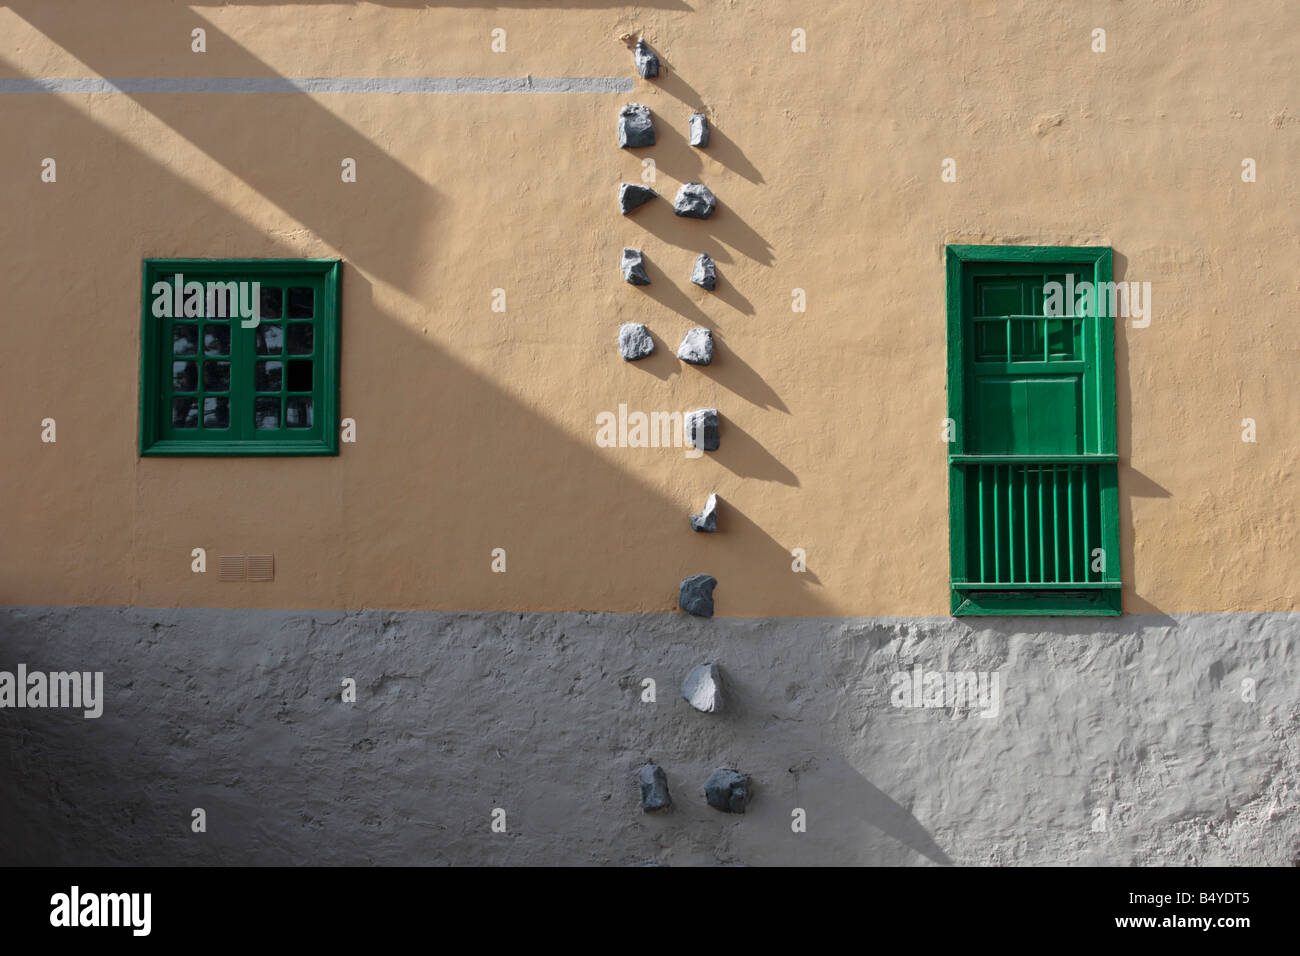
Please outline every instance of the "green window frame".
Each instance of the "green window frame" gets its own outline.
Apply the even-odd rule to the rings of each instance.
[[[948,446],[951,614],[956,615],[1119,615],[1121,611],[1115,406],[1114,330],[1108,295],[1099,294],[1112,280],[1112,250],[1108,247],[950,245],[946,247],[948,413],[956,429]],[[1074,283],[1093,282],[1090,308],[1077,309],[1066,301],[1060,315],[1044,306],[1051,281],[1066,283],[1071,275]]]
[[[143,261],[142,277],[139,449],[140,456],[245,456],[338,455],[341,261],[317,259],[149,259]]]

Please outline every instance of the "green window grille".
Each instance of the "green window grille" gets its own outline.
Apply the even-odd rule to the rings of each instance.
[[[1110,312],[1112,250],[1100,247],[959,246],[947,247],[948,404],[956,439],[949,444],[951,606],[954,615],[1118,615],[1120,610],[1113,322]]]
[[[335,260],[239,260],[147,259],[143,266],[140,438],[140,455],[333,455],[338,453],[340,263]]]

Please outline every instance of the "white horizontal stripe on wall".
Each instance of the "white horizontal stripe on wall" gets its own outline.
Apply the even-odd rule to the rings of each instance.
[[[620,77],[373,77],[357,78],[337,77],[315,78],[256,77],[198,78],[106,78],[0,79],[0,93],[88,93],[92,94],[213,93],[239,94],[270,93],[489,94],[514,93],[630,93],[633,89],[633,79]]]

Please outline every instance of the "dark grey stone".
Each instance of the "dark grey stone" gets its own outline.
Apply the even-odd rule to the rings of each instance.
[[[619,350],[624,360],[629,362],[639,360],[652,354],[655,348],[654,342],[645,325],[638,323],[625,323],[620,326],[619,335]]]
[[[642,104],[630,103],[620,110],[618,128],[619,144],[621,148],[637,148],[655,145],[655,134],[650,109]]]
[[[717,493],[711,493],[707,499],[703,511],[697,514],[690,514],[690,524],[694,531],[706,533],[713,533],[717,531]]]
[[[685,435],[688,446],[706,451],[716,451],[720,444],[718,411],[714,409],[697,409],[685,414]]]
[[[650,280],[645,270],[643,253],[639,250],[624,248],[622,252],[621,269],[625,281],[631,284],[641,286],[650,284]]]
[[[715,263],[708,254],[700,254],[695,261],[692,270],[690,281],[705,290],[712,291],[716,289],[717,281]]]
[[[689,329],[677,351],[678,358],[690,364],[700,366],[707,366],[711,364],[713,353],[713,338],[711,330],[701,327]]]
[[[705,148],[709,145],[710,127],[706,116],[701,113],[692,113],[689,122],[689,141],[691,146]]]
[[[639,779],[642,811],[647,813],[670,808],[672,803],[667,782],[666,774],[660,766],[648,763],[639,770]]]
[[[696,574],[682,580],[679,587],[679,605],[682,610],[695,616],[712,617],[714,610],[713,591],[717,584],[717,579],[707,574]]]
[[[619,200],[620,210],[623,215],[627,215],[632,210],[656,198],[658,194],[654,189],[640,184],[622,183],[619,190]]]
[[[741,814],[745,813],[749,798],[750,781],[748,777],[733,769],[720,768],[715,770],[708,779],[705,786],[705,792],[708,805],[722,812]]]
[[[648,46],[643,39],[638,39],[634,52],[635,63],[640,76],[644,78],[653,78],[659,76],[660,64],[658,57]]]
[[[700,182],[689,182],[682,185],[677,192],[674,203],[674,212],[679,216],[701,219],[706,219],[710,217],[716,208],[716,199],[709,189]]]
[[[704,713],[717,713],[723,709],[722,675],[716,663],[703,663],[692,669],[683,683],[681,689],[681,696],[688,701],[693,708]]]

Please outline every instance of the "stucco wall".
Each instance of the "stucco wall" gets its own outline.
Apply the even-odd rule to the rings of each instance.
[[[1154,313],[1149,329],[1116,328],[1124,609],[1143,613],[1297,609],[1296,342],[1296,36],[1286,0],[1073,5],[984,1],[964,4],[732,3],[273,4],[13,2],[0,9],[0,77],[635,76],[620,33],[643,33],[664,59],[664,74],[627,95],[14,94],[2,98],[6,347],[1,351],[0,600],[15,604],[669,611],[680,576],[705,569],[719,577],[720,616],[927,615],[947,612],[943,243],[1111,244],[1119,278],[1153,283]],[[334,460],[139,460],[136,443],[140,259],[149,256],[338,256],[344,260],[342,414],[357,420],[358,440]],[[595,415],[623,404],[646,411],[718,406],[724,418],[721,450],[692,462],[676,450],[596,448]],[[709,222],[676,219],[664,201],[623,220],[614,203],[618,182],[639,177],[643,155],[656,159],[660,194],[700,178],[722,204]],[[276,554],[275,583],[233,586],[189,571],[191,549]],[[615,148],[615,113],[632,99],[653,108],[660,145],[633,153]],[[708,370],[684,366],[671,355],[684,330],[699,323],[715,330],[720,356]],[[614,350],[618,324],[646,321],[661,346],[652,360],[627,365]],[[724,500],[720,535],[691,535],[685,517],[713,490]],[[621,246],[644,248],[654,284],[639,290],[619,281]],[[717,260],[722,285],[711,295],[686,282],[699,251]],[[697,107],[711,115],[714,142],[703,152],[686,145],[686,116]],[[809,574],[790,573],[790,549],[807,550]],[[191,29],[207,29],[207,54],[190,53]],[[358,183],[340,182],[342,158],[358,160]],[[57,158],[58,182],[40,182],[42,158]],[[44,417],[57,419],[57,445],[39,441]],[[509,572],[491,574],[490,553],[505,547]],[[1240,181],[1242,158],[1258,161],[1258,182]],[[1256,419],[1258,443],[1240,441],[1242,418]],[[1091,52],[1093,27],[1107,29],[1107,53]],[[940,182],[940,162],[956,159],[957,183]],[[507,30],[507,53],[489,52],[496,27]],[[807,31],[807,53],[791,52],[792,29]],[[792,289],[806,290],[808,312],[791,312]],[[507,290],[507,313],[490,311],[495,288]]]
[[[1024,618],[1015,623],[927,618],[706,621],[675,615],[8,608],[0,612],[0,661],[37,670],[103,670],[106,701],[98,720],[65,710],[7,710],[0,728],[0,863],[464,863],[1189,864],[1289,864],[1300,848],[1300,806],[1297,802],[1300,614],[1139,615],[1097,624]],[[922,670],[997,673],[998,713],[894,707],[893,674]],[[704,804],[703,782],[715,767],[736,767],[753,777],[753,801],[745,815],[723,815]],[[721,664],[728,703],[720,714],[700,714],[676,695],[682,677],[704,659]],[[642,814],[634,774],[647,759],[665,768],[675,806],[665,814]],[[207,811],[207,833],[190,832],[195,807]],[[341,702],[341,682],[357,681],[356,704]],[[490,831],[493,809],[505,809],[506,833]],[[793,809],[806,811],[807,832],[791,832]],[[641,702],[646,678],[656,680],[656,703]]]

